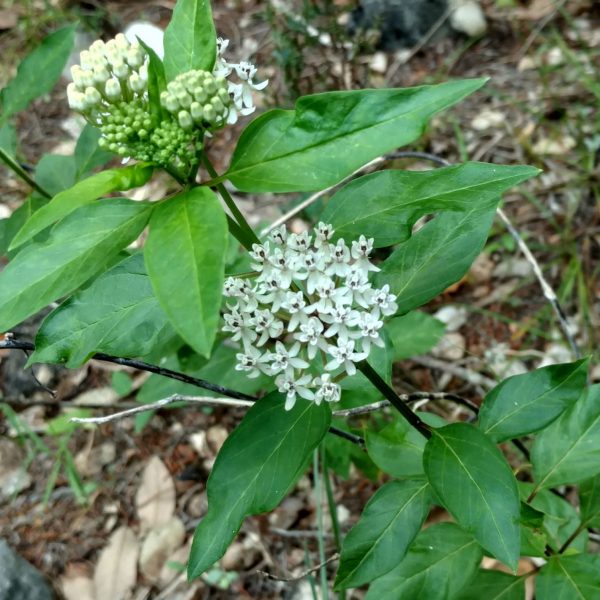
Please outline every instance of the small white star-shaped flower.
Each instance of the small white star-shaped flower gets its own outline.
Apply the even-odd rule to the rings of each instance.
[[[334,358],[324,366],[326,370],[336,370],[342,366],[348,375],[354,375],[356,372],[356,367],[354,363],[367,358],[368,354],[367,352],[361,352],[359,353],[354,351],[355,345],[354,340],[347,340],[345,341],[338,338],[337,342],[337,346],[328,346],[328,353]]]

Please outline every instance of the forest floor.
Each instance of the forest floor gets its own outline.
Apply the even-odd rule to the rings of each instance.
[[[243,416],[243,408],[161,410],[140,432],[131,418],[93,428],[71,428],[68,411],[96,408],[102,413],[131,405],[149,375],[93,361],[78,370],[41,366],[23,372],[24,355],[0,352],[0,384],[6,408],[0,419],[0,483],[8,471],[27,466],[21,489],[0,502],[0,537],[41,570],[68,600],[104,600],[101,581],[113,565],[132,599],[141,599],[313,598],[312,575],[296,578],[318,563],[315,489],[311,475],[305,475],[282,505],[271,514],[248,519],[221,563],[200,580],[188,585],[181,571],[194,529],[206,510],[205,483],[218,449]],[[539,166],[542,175],[505,195],[504,210],[529,247],[558,298],[582,355],[597,353],[600,320],[600,6],[592,0],[546,1],[512,4],[485,0],[488,32],[476,41],[454,35],[403,53],[364,52],[353,56],[343,47],[345,2],[315,2],[336,14],[307,15],[308,22],[331,38],[309,38],[299,20],[265,8],[262,2],[235,0],[214,5],[218,33],[230,39],[233,54],[255,56],[261,78],[271,80],[262,104],[290,106],[298,93],[371,86],[411,86],[454,78],[490,77],[484,89],[433,120],[423,138],[407,150],[430,152],[451,162],[467,160]],[[489,387],[507,375],[575,357],[529,263],[500,219],[496,220],[484,251],[464,278],[423,309],[446,323],[446,334],[432,350],[426,341],[422,356],[395,364],[396,390],[452,391],[479,403]],[[20,60],[49,30],[79,17],[92,37],[110,37],[133,21],[144,18],[165,27],[173,4],[172,0],[69,2],[66,8],[39,1],[24,2],[0,1],[0,85],[7,82]],[[74,148],[74,121],[67,108],[64,86],[58,86],[51,96],[39,100],[17,119],[21,158],[34,165],[45,152],[68,153]],[[384,477],[344,441],[335,451],[354,457],[350,469],[344,460],[330,479],[341,531],[347,531]],[[274,219],[302,200],[297,196],[254,197],[240,194],[237,198],[253,225]],[[26,189],[5,171],[0,171],[1,218],[9,215],[25,199]],[[210,152],[222,169],[244,123],[214,139]],[[454,420],[468,417],[454,406],[438,403],[427,408]],[[384,414],[353,419],[353,428],[381,427]],[[392,161],[395,166],[425,169],[434,165],[412,158]],[[324,529],[328,557],[337,552],[330,519]],[[153,199],[168,191],[165,180],[144,192]],[[315,217],[317,206],[291,221],[294,228]],[[20,329],[20,336],[32,340],[35,322]],[[158,526],[163,533],[151,544],[146,533]],[[21,434],[21,449],[10,440]],[[365,597],[358,589],[346,598]],[[448,519],[440,510],[432,520]],[[336,562],[328,564],[332,582]],[[523,560],[522,573],[534,567]],[[598,367],[591,377],[600,382]]]

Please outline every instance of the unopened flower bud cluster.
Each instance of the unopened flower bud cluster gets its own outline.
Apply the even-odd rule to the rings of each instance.
[[[80,55],[80,64],[72,68],[73,81],[67,88],[68,101],[72,109],[83,114],[88,121],[100,129],[102,136],[99,143],[102,147],[120,155],[167,166],[188,167],[195,161],[204,136],[228,123],[235,123],[239,114],[246,115],[254,111],[251,91],[264,89],[268,82],[253,84],[256,67],[248,63],[230,64],[223,59],[222,54],[229,42],[220,38],[217,43],[218,55],[213,73],[197,70],[181,74],[167,86],[160,98],[161,108],[151,106],[148,91],[148,54],[138,42],[131,42],[122,34],[118,34],[115,38],[105,43],[99,40]],[[242,83],[225,81],[235,71]]]
[[[242,342],[243,352],[237,354],[237,369],[246,372],[249,377],[256,377],[261,373],[274,377],[279,391],[286,394],[286,410],[293,407],[298,396],[318,403],[340,401],[341,390],[333,374],[352,375],[356,373],[356,363],[367,358],[373,345],[384,346],[380,331],[383,324],[382,317],[393,315],[397,309],[396,299],[386,284],[382,289],[373,288],[368,279],[370,272],[379,270],[370,260],[374,240],[362,236],[348,246],[343,238],[331,243],[334,231],[331,225],[319,223],[313,233],[288,234],[284,226],[273,231],[268,241],[254,245],[250,254],[257,277],[253,279],[233,277],[227,279],[224,286],[224,295],[229,298],[223,330],[232,333],[232,340]],[[323,360],[324,373],[314,378],[309,371],[319,352]]]

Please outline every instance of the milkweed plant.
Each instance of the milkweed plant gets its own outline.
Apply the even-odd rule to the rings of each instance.
[[[19,323],[52,305],[39,328],[29,363],[59,363],[75,369],[99,353],[154,363],[211,384],[207,393],[252,400],[252,406],[220,450],[207,483],[208,511],[197,527],[187,565],[189,579],[198,578],[222,557],[247,517],[275,509],[314,460],[313,478],[322,470],[346,477],[350,463],[372,465],[381,483],[354,525],[321,550],[340,553],[333,589],[343,597],[346,589],[368,586],[367,599],[437,599],[524,598],[526,579],[535,577],[536,599],[600,598],[600,557],[594,552],[589,532],[600,526],[600,386],[587,384],[588,359],[548,366],[499,381],[479,402],[469,404],[473,419],[451,423],[428,411],[415,412],[395,388],[391,370],[395,356],[422,351],[415,340],[431,334],[432,317],[414,311],[463,277],[484,245],[503,192],[538,174],[535,167],[470,162],[426,171],[386,169],[360,175],[359,169],[374,159],[417,140],[433,116],[481,88],[486,80],[470,79],[409,88],[336,91],[300,97],[292,109],[269,109],[254,117],[255,104],[268,88],[268,79],[250,62],[229,63],[229,42],[217,36],[208,0],[178,0],[164,38],[164,56],[122,34],[82,51],[66,91],[69,107],[85,121],[72,156],[43,155],[32,176],[18,161],[12,117],[54,86],[73,47],[74,26],[54,32],[22,62],[14,79],[1,91],[0,158],[32,188],[24,205],[0,223],[0,246],[8,261],[0,274],[0,330],[18,337]],[[284,222],[253,229],[235,201],[238,194],[253,194],[259,207],[264,194],[306,194],[325,190],[305,215],[312,226],[290,230]],[[235,123],[242,127],[226,171],[218,173],[211,160],[211,145]],[[143,386],[138,399],[146,403],[172,393],[193,393],[194,386],[169,379],[157,385],[158,373]],[[129,199],[126,193],[162,174],[170,180],[173,193],[158,201]],[[349,419],[348,412],[378,402],[383,419]],[[444,508],[449,520],[424,527],[433,506]],[[524,574],[518,569],[521,556],[531,557],[535,568]],[[496,559],[503,570],[483,569],[483,557]]]

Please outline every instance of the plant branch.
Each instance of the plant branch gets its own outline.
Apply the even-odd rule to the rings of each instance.
[[[152,373],[193,385],[197,387],[209,390],[224,396],[237,399],[254,401],[256,398],[244,393],[221,386],[192,376],[138,360],[118,357],[109,355],[102,353],[96,353],[90,358],[97,360],[125,366]],[[8,339],[0,342],[0,349],[14,349],[35,351],[35,345],[29,342]]]
[[[431,431],[427,425],[423,422],[397,394],[380,376],[365,359],[356,365],[358,368],[371,382],[389,401],[401,414],[408,422],[412,426],[428,440],[431,436]]]
[[[213,184],[223,199],[243,233],[242,239],[237,239],[243,244],[246,249],[251,250],[254,243],[260,244],[259,239],[254,232],[237,206],[234,200],[225,187],[223,183],[218,182]],[[217,174],[212,164],[206,155],[207,154],[203,154],[203,162],[207,170],[211,177],[217,178]]]
[[[20,178],[32,188],[45,198],[50,199],[53,197],[38,184],[29,175],[10,155],[0,148],[0,160]]]
[[[587,523],[582,521],[573,532],[567,539],[560,548],[558,552],[559,554],[563,554],[568,548],[575,539],[579,536],[582,531],[586,529]]]

